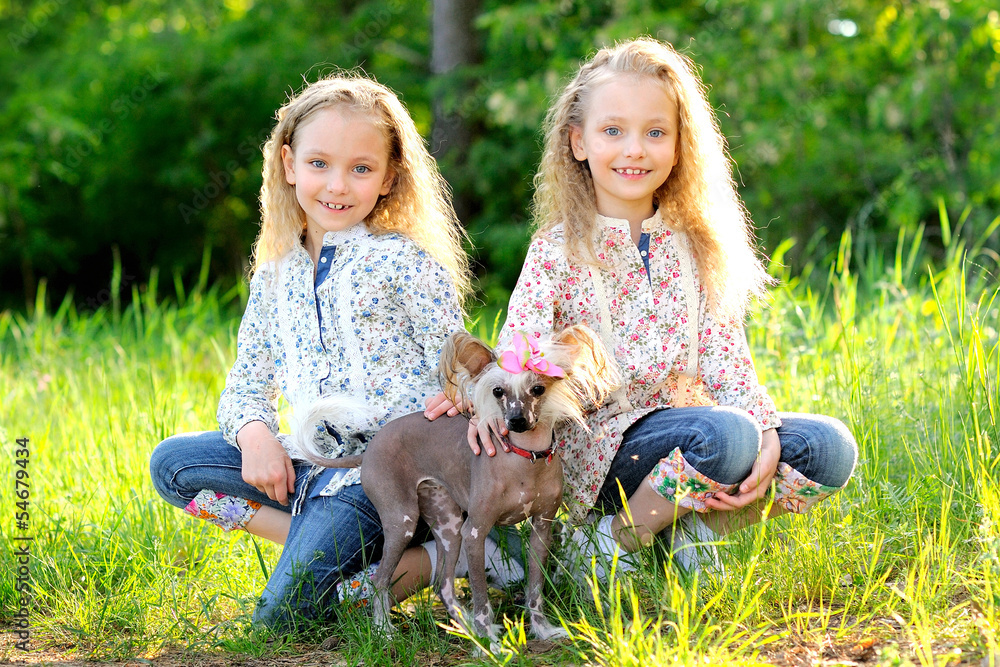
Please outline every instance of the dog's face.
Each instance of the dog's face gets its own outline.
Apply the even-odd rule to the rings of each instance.
[[[443,390],[453,400],[471,398],[477,414],[481,419],[503,420],[509,430],[516,433],[527,432],[542,424],[549,428],[564,420],[583,421],[581,401],[601,403],[605,394],[615,388],[619,381],[617,367],[608,355],[596,334],[585,326],[574,326],[538,342],[544,357],[564,371],[564,377],[554,377],[526,369],[519,372],[509,372],[497,364],[498,354],[474,337],[464,332],[453,334],[446,343],[441,356],[440,372]]]
[[[473,400],[477,413],[482,417],[496,417],[502,419],[511,432],[520,433],[532,430],[539,422],[552,424],[554,415],[550,406],[546,411],[546,406],[555,394],[552,390],[561,379],[538,374],[529,371],[513,374],[506,371],[495,364],[483,371],[477,379]]]

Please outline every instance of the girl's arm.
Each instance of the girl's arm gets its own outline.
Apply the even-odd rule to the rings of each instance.
[[[240,447],[235,436],[247,424],[254,421],[263,422],[274,436],[278,434],[278,421],[276,403],[279,390],[276,381],[276,373],[271,349],[268,343],[268,320],[266,309],[271,300],[267,298],[264,288],[266,268],[256,273],[251,281],[247,306],[242,319],[238,335],[236,360],[227,377],[225,388],[221,396],[217,413],[219,425],[224,437],[232,446]]]
[[[294,492],[295,472],[290,458],[276,438],[278,427],[276,400],[278,394],[272,352],[268,344],[266,305],[269,301],[264,290],[264,269],[252,278],[248,303],[240,327],[238,338],[237,358],[227,377],[226,386],[220,399],[217,416],[221,431],[228,442],[241,450],[243,462],[242,473],[244,480],[278,502],[287,504],[288,495]]]
[[[717,404],[746,410],[760,425],[762,432],[782,425],[775,406],[765,387],[760,384],[750,353],[744,329],[741,323],[720,323],[710,316],[704,316],[699,339],[698,371],[702,378],[706,392]]]
[[[504,347],[511,342],[513,333],[518,330],[531,333],[538,337],[554,331],[556,304],[561,293],[557,286],[557,282],[565,282],[563,272],[568,276],[569,268],[560,246],[548,239],[536,238],[531,242],[517,283],[510,297],[506,320],[498,335],[498,347]]]
[[[440,355],[446,339],[451,333],[464,330],[464,323],[456,289],[448,272],[429,255],[414,243],[407,243],[405,249],[398,257],[395,263],[396,296],[408,320],[408,325],[412,327],[414,340],[423,351],[424,363],[430,374],[425,383],[436,383]]]
[[[707,507],[717,510],[733,510],[741,508],[761,498],[768,490],[777,468],[781,452],[780,443],[775,429],[781,424],[773,401],[758,379],[750,353],[743,326],[739,323],[721,324],[706,315],[699,339],[699,370],[707,392],[717,404],[744,409],[760,424],[762,431],[761,450],[749,476],[740,484],[738,495],[730,496],[723,494],[706,502]]]

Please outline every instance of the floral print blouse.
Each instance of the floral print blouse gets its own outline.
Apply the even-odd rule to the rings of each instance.
[[[442,345],[450,333],[464,329],[462,314],[450,274],[412,240],[395,233],[374,235],[362,223],[344,231],[326,233],[320,260],[329,274],[315,285],[316,266],[302,245],[280,260],[261,266],[251,281],[248,302],[238,335],[237,357],[220,400],[217,417],[225,439],[235,447],[238,430],[251,421],[263,421],[276,436],[278,432],[277,398],[279,390],[295,410],[305,409],[322,395],[341,394],[364,400],[374,410],[377,428],[394,418],[423,409],[423,399],[439,391],[437,368]],[[329,457],[357,453],[374,433],[374,428],[359,440],[340,441],[327,431],[317,432]],[[343,433],[355,429],[333,417],[327,421],[331,429]],[[354,469],[344,483],[356,483],[360,477]],[[289,450],[285,436],[278,437]]]
[[[642,233],[650,235],[646,258],[632,240],[628,221],[599,217],[599,257],[605,265],[596,284],[591,272],[597,268],[571,263],[564,254],[561,228],[533,240],[509,304],[507,320],[501,335],[501,344],[506,346],[515,330],[545,333],[584,323],[602,335],[621,367],[625,386],[616,398],[586,415],[590,432],[572,423],[556,431],[556,442],[562,452],[570,519],[580,520],[593,505],[626,429],[641,417],[660,407],[711,403],[744,409],[758,421],[763,431],[781,425],[772,400],[757,378],[741,322],[720,322],[707,313],[707,294],[699,279],[686,234],[671,229],[658,212],[642,223]],[[696,369],[689,369],[689,345],[697,345]],[[697,327],[689,328],[689,317],[696,317]],[[683,375],[691,376],[691,381],[678,382]],[[697,340],[691,340],[691,330],[697,331]]]

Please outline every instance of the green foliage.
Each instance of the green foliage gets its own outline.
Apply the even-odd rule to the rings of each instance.
[[[417,90],[403,74],[414,64],[412,51],[426,41],[426,30],[403,30],[404,24],[424,25],[422,10],[406,3],[274,2],[89,2],[85,6],[40,0],[2,13],[0,33],[14,40],[12,49],[0,49],[0,85],[13,93],[3,99],[0,118],[5,130],[0,146],[0,262],[4,267],[3,283],[20,277],[30,295],[44,275],[56,284],[59,298],[71,284],[77,287],[80,302],[94,309],[102,279],[110,273],[112,243],[120,246],[126,274],[134,281],[159,266],[193,281],[204,247],[215,249],[211,276],[231,283],[241,278],[259,222],[257,200],[261,183],[261,147],[272,128],[275,110],[304,83],[341,68],[379,62],[381,78],[407,97]],[[38,28],[33,38],[21,37],[25,25]],[[373,53],[390,41],[395,51]]]
[[[33,0],[0,4],[0,87],[5,91],[0,107],[0,300],[30,304],[43,277],[57,301],[75,284],[77,303],[95,309],[112,263],[110,245],[120,247],[126,290],[158,266],[193,283],[204,247],[212,248],[210,278],[231,284],[241,276],[257,229],[261,144],[285,95],[337,67],[361,66],[400,93],[423,133],[431,140],[431,94],[441,94],[444,116],[467,121],[475,136],[466,156],[448,156],[441,167],[458,195],[471,204],[467,220],[485,301],[500,305],[517,277],[530,229],[531,180],[539,158],[539,128],[549,101],[585,57],[601,45],[647,33],[672,42],[698,62],[731,149],[747,206],[760,227],[766,253],[787,237],[797,240],[782,256],[796,268],[836,250],[843,229],[851,230],[856,258],[879,254],[903,233],[912,238],[919,228],[932,254],[942,254],[947,244],[936,201],[944,197],[953,219],[969,209],[967,228],[977,238],[1000,211],[1000,138],[995,110],[1000,106],[1000,14],[986,0],[898,2],[882,7],[858,0],[815,2],[788,0],[586,2],[573,0],[512,3],[484,0],[475,26],[481,39],[481,62],[437,79],[429,74],[429,2],[235,0],[207,2]],[[985,246],[998,246],[995,232]]]
[[[980,235],[1000,209],[997,157],[1000,141],[994,109],[1000,106],[1000,16],[988,2],[902,3],[879,9],[866,2],[815,3],[796,0],[774,0],[767,2],[682,2],[667,8],[656,2],[606,3],[549,2],[500,6],[486,12],[479,22],[487,36],[485,69],[494,73],[490,98],[491,128],[484,142],[502,135],[509,146],[539,126],[549,100],[582,59],[600,45],[644,34],[667,40],[690,55],[699,66],[737,167],[742,194],[768,250],[789,236],[800,243],[787,257],[800,267],[817,252],[834,250],[844,228],[850,228],[864,251],[891,243],[901,229],[911,235],[921,223],[933,231],[935,249],[945,248],[936,226],[938,198],[945,197],[957,212],[973,204],[972,235]],[[520,170],[526,183],[538,161],[530,161]]]
[[[970,237],[967,224],[940,217],[949,240],[940,261],[922,234],[899,235],[893,261],[870,263],[846,232],[833,259],[806,264],[804,277],[791,274],[776,255],[771,271],[782,280],[769,307],[758,309],[748,331],[759,374],[782,409],[841,416],[859,441],[860,460],[849,487],[806,515],[770,521],[726,538],[721,552],[728,574],[693,585],[662,559],[651,557],[627,586],[581,593],[566,581],[549,588],[550,613],[564,620],[574,639],[544,657],[550,664],[743,664],[774,661],[776,647],[821,646],[841,657],[863,638],[874,640],[882,664],[996,661],[1000,589],[1000,298],[995,279],[970,260],[985,249],[986,237]],[[278,549],[192,519],[158,499],[145,471],[154,444],[176,432],[213,428],[216,402],[234,353],[239,311],[247,295],[240,285],[228,291],[204,282],[187,292],[178,287],[167,301],[155,298],[156,284],[82,314],[69,298],[53,313],[40,301],[32,317],[0,310],[0,387],[4,388],[0,441],[31,437],[31,511],[34,646],[73,644],[82,657],[124,660],[171,647],[248,657],[297,653],[331,635],[343,638],[336,655],[352,663],[422,662],[468,651],[471,645],[440,630],[441,614],[421,600],[407,609],[399,636],[388,643],[374,632],[366,614],[350,613],[301,634],[276,638],[247,624],[256,597]],[[519,607],[504,601],[499,608],[513,618],[507,624],[503,663],[532,664]],[[0,564],[0,622],[8,623],[17,607],[13,558]],[[11,554],[18,528],[10,506],[0,517],[0,548]],[[11,481],[16,467],[11,448],[5,447],[0,476]],[[485,316],[470,327],[489,338],[497,324]]]

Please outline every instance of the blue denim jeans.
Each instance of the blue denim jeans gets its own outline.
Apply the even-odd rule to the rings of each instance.
[[[622,508],[620,481],[626,497],[630,497],[658,463],[679,447],[686,462],[701,474],[722,484],[738,484],[748,477],[758,452],[760,427],[746,411],[720,406],[662,409],[644,417],[627,429],[595,504],[600,512],[609,513]],[[824,416],[781,412],[782,426],[777,429],[781,447],[780,462],[784,462],[810,480],[828,487],[843,487],[850,478],[857,458],[857,445],[847,428],[838,420]]]
[[[307,485],[306,481],[311,465],[299,462],[295,467],[297,480],[295,494],[307,493],[299,513],[293,517],[288,538],[255,610],[254,621],[273,627],[287,627],[295,617],[320,618],[331,613],[336,600],[333,587],[341,579],[360,570],[380,556],[383,534],[378,513],[359,485],[345,487],[332,497],[318,495],[335,472],[327,469]],[[185,508],[199,492],[206,489],[257,502],[290,514],[292,507],[281,505],[242,480],[242,453],[227,443],[218,431],[175,435],[159,444],[151,456],[150,471],[155,488],[166,501],[180,508]]]

